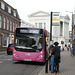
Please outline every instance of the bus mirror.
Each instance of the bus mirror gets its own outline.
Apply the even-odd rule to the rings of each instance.
[[[46,37],[46,42],[48,42],[48,37]]]

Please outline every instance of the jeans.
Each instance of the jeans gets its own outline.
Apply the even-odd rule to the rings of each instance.
[[[50,62],[50,66],[51,72],[54,72],[54,56],[51,56]]]
[[[73,48],[71,48],[71,57],[73,54]]]

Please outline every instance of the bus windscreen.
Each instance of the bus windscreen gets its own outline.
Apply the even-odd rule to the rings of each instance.
[[[16,33],[15,37],[16,35],[15,42],[15,50],[25,52],[40,52],[42,50],[43,36],[43,31],[38,29],[37,30],[31,29],[27,28],[29,29],[25,29],[21,28],[23,29],[16,29]]]

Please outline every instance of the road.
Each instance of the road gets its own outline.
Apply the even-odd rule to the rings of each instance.
[[[12,59],[12,55],[8,55],[4,54],[2,55],[0,55],[0,75],[36,75],[40,72],[39,71],[45,66],[39,63],[29,62],[25,62],[13,61]]]

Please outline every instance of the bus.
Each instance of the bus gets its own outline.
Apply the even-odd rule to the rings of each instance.
[[[16,61],[25,61],[40,62],[45,62],[46,58],[47,58],[48,54],[47,48],[49,45],[47,37],[49,38],[49,31],[48,33],[45,29],[37,28],[26,28],[18,27],[20,28],[15,28],[14,36],[14,40],[13,53],[13,60]]]

